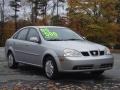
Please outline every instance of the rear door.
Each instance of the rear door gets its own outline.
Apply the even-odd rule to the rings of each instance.
[[[25,62],[26,54],[26,48],[28,44],[27,43],[26,39],[28,32],[28,28],[25,28],[21,30],[15,38],[14,41],[14,42],[15,56],[17,61],[24,62]]]

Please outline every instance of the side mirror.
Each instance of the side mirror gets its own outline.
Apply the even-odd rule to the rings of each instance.
[[[88,38],[84,37],[82,38],[86,40]]]
[[[39,39],[36,37],[30,37],[30,41],[32,42],[39,43]]]

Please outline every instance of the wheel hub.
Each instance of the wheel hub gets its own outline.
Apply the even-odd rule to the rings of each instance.
[[[10,68],[13,64],[14,60],[12,55],[9,55],[8,60],[8,65]]]
[[[54,71],[54,67],[52,61],[47,61],[45,67],[45,71],[48,77],[51,77],[53,75]]]

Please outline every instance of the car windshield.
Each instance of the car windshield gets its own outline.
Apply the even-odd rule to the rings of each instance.
[[[40,31],[44,39],[48,41],[65,41],[78,40],[85,40],[83,38],[71,30],[67,28],[40,28]]]

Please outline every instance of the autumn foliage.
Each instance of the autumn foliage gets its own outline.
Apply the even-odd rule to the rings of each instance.
[[[34,24],[30,22],[32,21],[30,20],[18,20],[18,28],[20,28],[24,26],[35,25],[51,25],[64,26],[68,27],[72,29],[79,34],[80,34],[87,38],[88,40],[96,42],[110,47],[111,48],[120,48],[120,25],[119,21],[120,17],[120,5],[118,5],[120,2],[119,0],[67,0],[67,3],[66,3],[68,7],[66,11],[67,12],[66,16],[54,15],[55,16],[47,15],[42,19],[37,19],[37,20]],[[5,22],[3,33],[3,43],[4,43],[6,39],[10,37],[15,31],[15,27],[14,20],[9,21]]]

